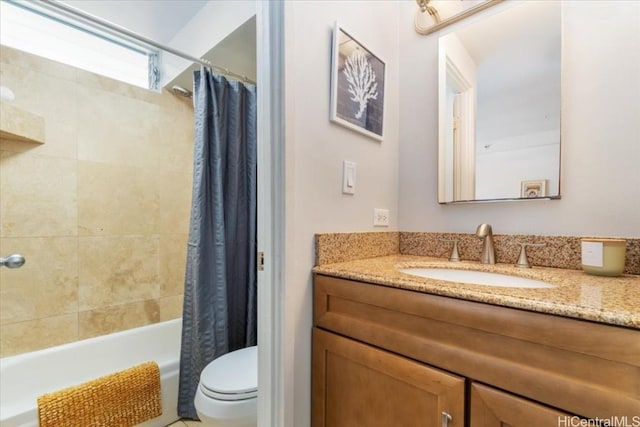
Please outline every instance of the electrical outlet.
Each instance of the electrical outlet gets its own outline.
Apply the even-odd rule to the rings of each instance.
[[[389,225],[390,220],[389,216],[389,209],[374,208],[374,212],[373,225],[375,226],[388,227]]]

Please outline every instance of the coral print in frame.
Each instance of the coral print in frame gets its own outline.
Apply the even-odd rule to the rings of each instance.
[[[360,132],[368,136],[381,141],[383,136],[384,101],[385,93],[385,63],[343,29],[336,21],[334,28],[333,41],[331,91],[331,121]]]

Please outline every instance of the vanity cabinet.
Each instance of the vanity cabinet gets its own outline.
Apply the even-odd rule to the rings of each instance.
[[[588,419],[626,416],[630,421],[640,414],[640,331],[633,329],[383,286],[316,274],[314,278],[314,301],[312,423],[313,427],[443,426],[442,412],[452,415],[450,426],[558,426],[559,417],[581,416]]]

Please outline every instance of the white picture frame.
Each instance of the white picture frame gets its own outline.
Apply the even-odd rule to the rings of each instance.
[[[333,38],[331,74],[331,95],[330,120],[379,141],[383,141],[386,71],[386,63],[377,55],[367,48],[350,33],[344,30],[337,21],[334,25]]]
[[[539,180],[530,180],[521,182],[521,198],[537,198],[546,197],[546,186],[547,180],[543,179]]]

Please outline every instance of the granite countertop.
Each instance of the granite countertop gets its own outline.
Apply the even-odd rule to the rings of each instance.
[[[588,275],[579,270],[542,267],[534,267],[530,269],[522,269],[509,264],[482,265],[478,262],[466,261],[454,263],[440,258],[406,255],[392,255],[317,266],[313,269],[314,273],[461,299],[551,314],[640,329],[640,275],[625,275],[618,277],[604,277]],[[415,276],[400,272],[399,269],[412,267],[425,268],[431,267],[465,269],[508,274],[553,283],[555,288],[514,288],[490,286],[469,285]]]

